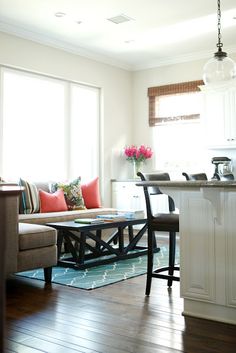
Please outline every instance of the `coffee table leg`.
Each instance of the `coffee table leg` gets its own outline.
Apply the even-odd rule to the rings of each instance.
[[[118,227],[118,233],[119,245],[119,249],[120,253],[123,253],[124,251],[124,236],[123,232],[124,228],[122,227]]]
[[[58,230],[57,242],[58,256],[57,254],[58,258],[59,260],[62,252],[62,250],[63,236],[63,232],[62,230]]]
[[[78,263],[81,264],[79,265],[84,264],[85,251],[85,247],[86,235],[84,232],[80,232],[80,237],[81,241],[80,242],[79,254]]]
[[[129,239],[129,243],[134,239],[133,228],[133,226],[131,225],[129,226],[128,227],[128,233]]]
[[[102,231],[103,230],[98,229],[100,230],[96,230],[96,236],[100,239],[101,239]],[[100,250],[101,246],[99,242],[97,240],[96,243],[96,249],[99,250]]]

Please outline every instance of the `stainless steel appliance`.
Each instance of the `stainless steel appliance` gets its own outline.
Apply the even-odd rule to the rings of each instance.
[[[215,170],[212,179],[221,180],[234,180],[234,176],[232,173],[233,168],[232,167],[232,160],[227,157],[213,157],[212,160],[212,164],[216,165],[215,166]]]

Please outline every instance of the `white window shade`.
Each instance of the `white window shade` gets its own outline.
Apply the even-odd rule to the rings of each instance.
[[[35,181],[46,177],[45,173],[50,178],[61,177],[65,177],[65,140],[64,136],[65,126],[65,113],[64,84],[59,81],[46,79],[20,72],[16,72],[4,70],[3,79],[3,91],[4,95],[3,104],[3,124],[2,169],[4,176],[8,179],[23,177],[27,178],[32,177]]]
[[[99,175],[99,130],[100,92],[99,88],[87,86],[45,76],[12,69],[2,68],[2,82],[0,130],[0,175],[6,180],[16,180],[20,177],[36,181],[41,180],[66,180],[81,176],[83,181],[87,181]]]
[[[179,178],[183,172],[198,171],[205,170],[204,166],[206,162],[206,155],[202,142],[202,126],[200,116],[202,109],[202,93],[196,90],[192,92],[183,92],[164,94],[155,95],[155,114],[153,117],[153,145],[155,160],[155,164],[154,168],[157,170],[164,170],[169,172],[172,178]]]
[[[81,176],[83,180],[88,180],[97,176],[99,167],[99,109],[100,111],[99,102],[99,91],[97,88],[75,85],[71,85],[71,118],[70,141],[70,150],[71,166],[70,173],[71,177]]]

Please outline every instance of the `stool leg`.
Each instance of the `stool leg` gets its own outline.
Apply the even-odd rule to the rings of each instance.
[[[170,232],[169,235],[169,269],[168,274],[171,276],[173,276],[174,272],[175,261],[175,257],[176,239],[176,233],[174,232]],[[172,279],[168,279],[168,284],[167,282],[168,287],[170,287],[172,286],[173,280]]]
[[[145,294],[148,296],[150,294],[152,278],[153,264],[153,248],[155,236],[154,232],[149,229],[148,230],[148,244],[147,263],[147,270],[146,285],[146,289]]]

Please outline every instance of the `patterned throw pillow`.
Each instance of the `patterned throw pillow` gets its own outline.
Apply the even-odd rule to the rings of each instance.
[[[68,210],[81,210],[86,209],[85,205],[84,204],[84,200],[82,195],[81,186],[81,179],[79,176],[78,178],[70,182],[64,182],[66,183],[61,182],[55,183],[51,185],[51,191],[54,192],[59,189],[61,189],[64,191],[65,199],[67,204]]]
[[[22,193],[20,201],[20,213],[23,214],[28,214],[35,213],[39,212],[39,198],[38,191],[36,185],[25,180],[21,179],[19,181],[19,185],[24,187],[24,191]]]

